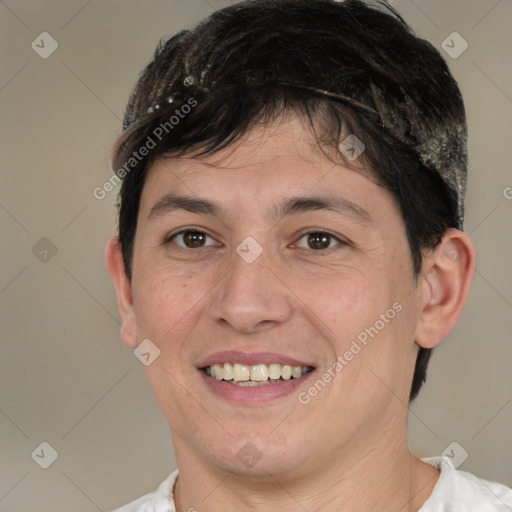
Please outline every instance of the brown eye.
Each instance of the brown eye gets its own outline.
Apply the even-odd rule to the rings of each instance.
[[[315,231],[307,233],[302,236],[299,241],[298,246],[302,248],[311,249],[318,251],[328,249],[341,242],[338,238],[326,232]]]
[[[330,235],[322,233],[312,233],[308,235],[308,244],[311,248],[316,250],[321,249],[325,249],[329,247],[330,243]]]
[[[206,243],[208,238],[212,240],[210,236],[205,233],[201,231],[195,230],[186,230],[181,232],[177,233],[170,238],[170,241],[174,241],[178,246],[190,249],[194,249],[203,247],[207,245],[215,245],[212,243]]]

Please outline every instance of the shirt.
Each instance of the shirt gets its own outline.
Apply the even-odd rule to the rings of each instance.
[[[425,462],[440,470],[440,475],[431,495],[418,512],[512,512],[512,489],[501,484],[481,479],[470,473],[455,469],[441,457],[433,457],[421,459]],[[162,483],[154,493],[148,494],[129,504],[114,511],[115,512],[177,512],[172,498],[172,491],[178,475],[178,469]]]

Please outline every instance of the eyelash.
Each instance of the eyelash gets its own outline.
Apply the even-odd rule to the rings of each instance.
[[[309,229],[309,230],[302,232],[294,245],[304,237],[312,234],[323,235],[327,235],[330,239],[338,242],[335,246],[324,249],[315,249],[300,247],[299,248],[315,252],[316,253],[327,253],[334,249],[340,245],[347,245],[348,242],[329,232],[321,229]],[[213,239],[209,234],[197,228],[186,228],[168,236],[164,242],[165,244],[174,243],[180,250],[189,251],[207,248],[216,244],[212,244],[194,249],[177,244],[174,240],[175,237],[182,235],[188,232],[193,232],[201,234]]]

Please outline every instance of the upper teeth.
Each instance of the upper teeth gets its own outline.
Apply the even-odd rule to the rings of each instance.
[[[237,382],[246,381],[254,381],[261,382],[269,379],[274,380],[281,378],[287,380],[300,377],[312,369],[307,366],[296,366],[276,364],[265,365],[267,364],[250,365],[225,363],[206,367],[206,373],[212,377],[214,377],[218,380],[233,380]]]

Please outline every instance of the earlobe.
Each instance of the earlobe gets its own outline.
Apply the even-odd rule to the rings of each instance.
[[[467,299],[471,283],[474,275],[476,262],[474,247],[468,236],[464,233],[455,229],[449,229],[445,233],[441,242],[435,249],[431,250],[425,259],[425,266],[428,270],[421,284],[421,300],[419,316],[416,333],[416,343],[425,348],[434,348],[449,334],[460,316]]]
[[[135,348],[138,344],[137,329],[133,300],[131,281],[127,276],[125,270],[121,246],[117,237],[113,237],[108,240],[105,249],[105,264],[108,272],[115,286],[119,311],[121,318],[121,338],[124,344],[131,348]]]

